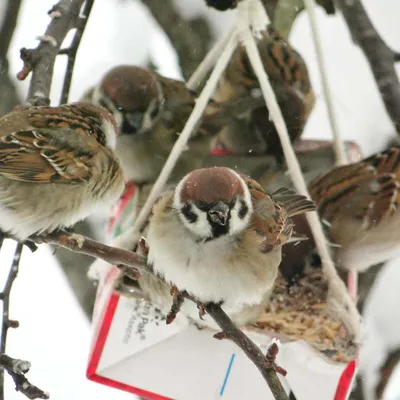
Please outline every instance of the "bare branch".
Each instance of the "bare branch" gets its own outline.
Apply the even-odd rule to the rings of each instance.
[[[153,271],[147,266],[146,259],[131,251],[115,248],[101,243],[79,234],[63,232],[54,232],[49,234],[34,236],[29,239],[38,244],[44,243],[51,244],[64,248],[77,253],[86,255],[106,261],[108,263],[115,265],[123,265],[138,270],[143,273],[153,274]],[[137,278],[137,274],[134,274],[135,278]]]
[[[189,21],[183,19],[175,8],[172,0],[164,0],[161,5],[160,0],[141,0],[148,8],[160,26],[167,35],[177,53],[184,78],[188,79],[195,70],[207,53],[212,36],[211,31],[207,22],[204,18],[196,18]]]
[[[78,18],[80,9],[84,0],[61,0],[48,12],[52,19],[46,30],[45,34],[39,38],[40,42],[36,49],[31,49],[21,48],[21,58],[24,63],[23,69],[17,74],[17,79],[24,80],[32,70],[32,78],[29,90],[28,101],[34,105],[47,105],[51,103],[49,98],[54,67],[55,59],[68,32],[73,26],[74,21]]]
[[[76,31],[74,37],[70,46],[68,49],[63,49],[63,54],[67,54],[68,60],[62,91],[60,101],[60,105],[68,102],[69,93],[71,84],[74,66],[75,64],[76,56],[81,40],[83,34],[94,2],[94,0],[86,0],[82,14],[77,21]],[[61,54],[61,51],[58,53]]]
[[[213,304],[208,304],[206,308],[207,313],[211,316],[221,329],[226,337],[236,343],[259,370],[272,392],[276,400],[289,400],[289,399],[278,378],[272,361],[270,361],[274,356],[268,352],[269,357],[264,356],[260,349],[239,329],[235,325],[219,305]],[[271,346],[269,350],[273,351],[276,349]]]
[[[389,48],[379,35],[368,16],[365,9],[360,0],[354,0],[350,1],[342,0],[335,0],[337,8],[340,9],[346,21],[349,30],[355,43],[359,46],[364,53],[368,61],[381,95],[385,107],[395,127],[396,131],[400,134],[400,83],[394,67],[394,62],[398,60],[398,56]]]
[[[11,41],[16,25],[19,13],[21,2],[21,0],[8,0],[0,32],[0,59],[6,59]]]
[[[15,252],[13,261],[3,290],[0,294],[0,299],[3,303],[3,315],[1,329],[0,354],[5,353],[6,349],[7,336],[9,328],[17,328],[19,324],[17,321],[11,320],[10,321],[9,316],[10,296],[12,287],[15,279],[18,273],[20,258],[22,251],[23,244],[18,243]],[[0,368],[0,399],[4,399],[4,369]],[[4,237],[0,238],[0,248],[3,242]]]
[[[29,382],[25,375],[29,371],[31,364],[27,361],[18,359],[14,359],[10,357],[5,354],[1,353],[0,356],[0,368],[3,374],[5,369],[14,381],[16,390],[23,394],[29,399],[49,399],[49,394],[40,389]],[[0,398],[4,399],[4,395]]]
[[[20,101],[14,84],[10,78],[9,73],[9,65],[7,57],[10,44],[16,25],[20,8],[21,0],[8,0],[5,12],[2,18],[0,33],[0,85],[1,89],[0,94],[0,116],[12,110]]]
[[[101,259],[111,264],[125,266],[122,270],[128,276],[133,279],[137,279],[137,271],[154,275],[152,269],[148,266],[145,258],[133,252],[105,245],[87,237],[73,233],[61,232],[55,232],[51,234],[36,236],[30,239],[36,243],[47,243],[62,247],[78,253],[84,254]],[[233,340],[244,352],[257,367],[270,387],[272,392],[277,400],[284,400],[288,399],[283,388],[276,375],[275,369],[270,367],[271,365],[258,347],[238,328],[234,324],[221,308],[218,304],[209,304],[206,308],[207,313],[212,317],[224,333],[226,338]],[[193,300],[189,295],[185,297]]]

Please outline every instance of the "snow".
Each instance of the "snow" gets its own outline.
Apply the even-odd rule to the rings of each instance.
[[[33,383],[50,392],[52,398],[59,400],[75,398],[122,399],[134,396],[87,381],[85,372],[91,337],[90,327],[63,275],[47,247],[43,245],[34,255],[25,250],[21,262],[21,270],[12,293],[11,317],[19,320],[20,328],[9,332],[8,351],[11,356],[31,361],[32,367],[27,376]],[[177,59],[168,40],[141,2],[130,0],[96,0],[78,55],[70,99],[76,101],[87,87],[97,82],[107,69],[122,63],[145,65],[150,58],[167,77],[180,78]],[[318,8],[317,14],[330,84],[332,88],[339,127],[344,138],[358,142],[366,156],[383,148],[394,131],[383,105],[367,63],[360,49],[353,44],[341,15],[330,17]],[[400,258],[389,263],[380,276],[368,304],[365,318],[367,333],[361,359],[361,365],[368,387],[372,388],[376,381],[376,373],[387,351],[400,344],[400,320],[392,317],[400,304],[398,285],[400,278]],[[308,63],[318,102],[308,122],[304,138],[330,138],[331,134],[317,68],[316,59],[307,15],[303,13],[295,22],[290,39]],[[11,45],[10,56],[11,71],[16,74],[22,67],[18,52],[21,47],[36,47],[35,37],[42,35],[49,21],[47,13],[55,0],[28,1],[24,0],[18,25]],[[400,3],[392,0],[363,0],[374,23],[388,44],[396,50],[400,50],[398,19]],[[209,9],[199,0],[174,0],[188,18],[204,16],[213,23],[213,35],[221,35],[234,22],[235,12],[222,13]],[[56,66],[51,96],[52,104],[57,104],[66,60],[59,56]],[[386,394],[386,400],[398,399],[400,395],[400,372],[398,367],[398,379],[392,379]],[[12,257],[13,243],[7,242],[0,255],[0,266],[10,265]],[[6,399],[20,399],[21,395],[17,394],[10,379],[6,379]],[[29,81],[18,83],[18,89],[25,97]],[[0,268],[0,282],[4,281],[6,270]],[[0,15],[4,4],[0,1]]]

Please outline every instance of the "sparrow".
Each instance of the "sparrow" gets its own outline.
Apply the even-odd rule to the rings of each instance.
[[[292,216],[315,210],[315,206],[313,202],[289,189],[282,188],[269,195],[256,181],[231,169],[224,167],[214,167],[194,170],[185,176],[178,184],[174,190],[162,196],[154,206],[145,235],[148,264],[157,276],[173,287],[173,310],[180,296],[185,293],[196,301],[200,309],[200,316],[205,306],[210,302],[222,304],[225,311],[240,325],[246,324],[250,318],[255,318],[262,309],[258,306],[267,301],[277,275],[282,253],[282,246],[290,240],[293,230]],[[149,293],[151,300],[165,306],[165,293],[166,287],[161,284],[156,289],[147,287],[157,278],[145,276],[139,282],[140,286]],[[197,320],[197,312],[193,302],[185,302],[182,307],[183,313],[193,320]]]
[[[188,89],[184,82],[164,77],[152,71],[135,66],[123,65],[114,68],[107,72],[98,85],[86,91],[81,100],[105,107],[112,113],[116,120],[119,130],[119,134],[117,138],[116,153],[119,158],[127,180],[131,180],[138,184],[153,182],[160,172],[174,144],[193,110],[197,96],[196,92]],[[217,130],[212,121],[214,117],[219,111],[219,107],[212,100],[205,111],[201,125],[198,130],[194,132],[187,151],[183,153],[176,168],[184,170],[180,177],[191,170],[202,165],[200,157],[208,153],[210,145],[210,135]],[[222,122],[218,120],[218,129]]]
[[[385,151],[371,156],[359,162],[343,166],[337,167],[313,180],[309,185],[310,195],[317,205],[320,217],[324,225],[335,256],[335,260],[340,267],[346,270],[355,270],[362,272],[366,270],[371,266],[387,261],[400,253],[400,213],[397,209],[400,196],[400,147],[393,147]]]
[[[24,240],[32,235],[69,227],[97,210],[117,202],[124,189],[124,177],[119,162],[113,152],[116,141],[117,125],[112,115],[104,108],[84,103],[75,103],[56,107],[45,106],[33,107],[20,107],[0,118],[0,230],[10,233],[20,240]]]
[[[306,121],[314,106],[315,98],[306,64],[300,55],[270,24],[262,34],[257,44],[263,64],[275,93],[290,135],[292,142],[299,138],[303,131]],[[247,154],[251,150],[251,154],[274,154],[281,162],[283,153],[277,132],[265,104],[260,107],[248,110],[238,117],[249,124],[248,129],[224,129],[213,141],[213,147],[224,148],[230,153],[237,154]],[[238,46],[222,77],[213,98],[218,102],[226,102],[246,95],[261,96],[260,87],[258,79],[253,70],[244,46]]]

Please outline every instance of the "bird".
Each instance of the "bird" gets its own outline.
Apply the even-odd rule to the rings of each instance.
[[[267,29],[261,33],[261,38],[257,40],[257,46],[265,69],[267,73],[283,115],[291,141],[296,141],[301,135],[308,117],[312,110],[315,103],[315,97],[306,64],[301,56],[279,33],[272,25],[268,25]],[[232,129],[224,128],[212,141],[212,147],[225,148],[227,153],[236,154],[274,154],[281,163],[283,154],[278,134],[264,102],[263,106],[248,110],[236,117],[248,123],[247,129],[236,129],[234,124]],[[244,46],[239,46],[234,53],[220,81],[213,98],[218,102],[222,103],[246,95],[261,96],[260,86],[257,77],[254,72]]]
[[[104,108],[85,103],[77,102],[56,107],[46,106],[20,107],[0,118],[0,230],[23,241],[33,234],[49,233],[56,230],[70,227],[94,212],[111,206],[117,202],[124,189],[124,177],[120,164],[113,151],[116,142],[117,126],[113,116]]]
[[[109,70],[96,86],[88,89],[82,96],[81,100],[105,107],[113,114],[117,122],[119,130],[116,148],[116,153],[120,160],[127,180],[131,180],[138,184],[150,183],[154,181],[160,172],[174,144],[193,110],[197,96],[196,92],[187,88],[184,82],[164,77],[157,73],[143,68],[131,65],[120,65]],[[182,155],[178,162],[177,169],[182,170],[181,176],[193,169],[201,166],[201,157],[209,153],[211,135],[217,132],[223,122],[215,116],[220,115],[220,107],[212,100],[206,108],[201,124],[192,135],[188,148]]]
[[[371,266],[387,261],[400,253],[400,213],[398,209],[398,205],[400,198],[400,147],[393,147],[381,152],[377,153],[356,163],[339,166],[314,179],[309,185],[310,196],[316,203],[320,217],[324,225],[328,238],[331,242],[335,260],[339,268],[346,270],[365,271]]]
[[[315,203],[287,188],[281,188],[269,195],[258,182],[229,168],[223,167],[212,167],[194,170],[181,179],[174,190],[162,195],[154,206],[144,236],[148,264],[156,276],[144,276],[139,279],[139,285],[157,305],[166,307],[167,284],[172,286],[173,299],[172,304],[174,309],[175,302],[182,293],[186,293],[198,303],[201,317],[207,303],[219,303],[238,325],[243,325],[256,318],[262,310],[262,306],[268,299],[277,275],[282,253],[282,246],[290,240],[293,230],[292,216],[315,210]],[[198,312],[194,303],[184,302],[182,312],[193,321],[198,320]],[[212,322],[204,324],[210,327],[214,326]],[[167,316],[173,318],[172,309]],[[155,281],[160,277],[165,283]],[[168,305],[171,308],[171,294]]]

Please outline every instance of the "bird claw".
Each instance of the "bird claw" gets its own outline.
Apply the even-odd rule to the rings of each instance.
[[[183,292],[179,291],[179,290],[176,286],[172,286],[170,292],[172,296],[173,300],[173,303],[169,312],[166,318],[166,321],[167,325],[173,322],[175,319],[180,310],[185,298]]]
[[[206,313],[206,309],[205,311],[207,305],[201,302],[195,302],[197,303],[197,307],[199,311],[199,317],[202,321],[203,320],[205,319],[203,318]]]
[[[142,252],[146,255],[149,253],[149,247],[148,245],[145,237],[141,237],[140,241],[139,242],[139,247]]]

